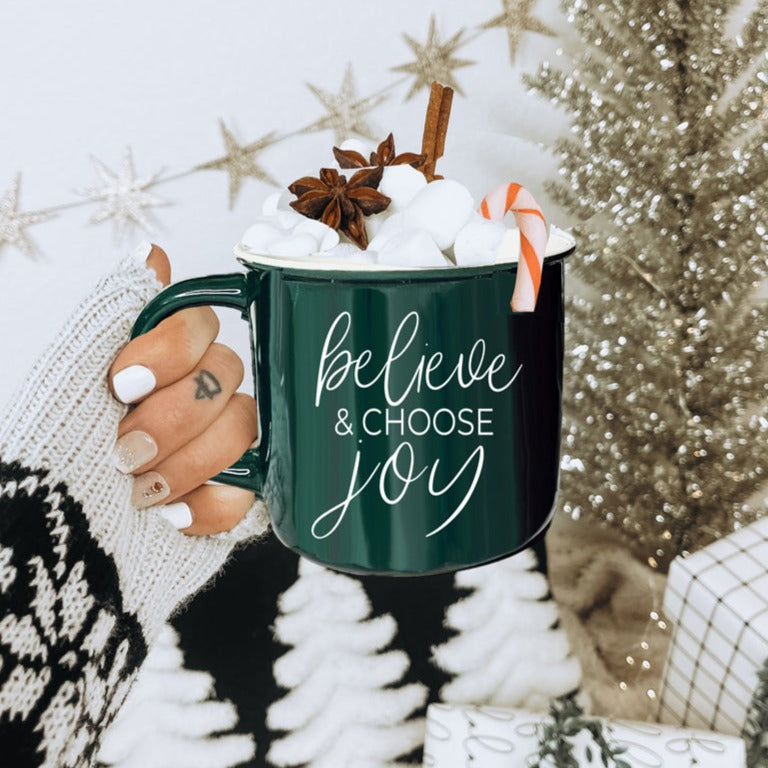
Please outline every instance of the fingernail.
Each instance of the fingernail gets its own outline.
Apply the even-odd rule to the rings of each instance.
[[[130,254],[133,259],[141,264],[145,264],[146,260],[151,252],[153,245],[148,241],[144,240],[137,244],[136,246]]]
[[[193,522],[191,511],[188,505],[182,502],[177,502],[157,508],[157,514],[163,518],[175,528],[179,530],[189,527]]]
[[[164,477],[156,471],[150,471],[137,476],[134,480],[132,494],[132,503],[136,508],[141,509],[157,504],[167,497],[170,493],[170,488]]]
[[[150,435],[140,430],[135,430],[125,434],[116,441],[112,455],[113,462],[118,470],[123,474],[127,474],[151,460],[158,454],[158,446]]]
[[[111,381],[115,395],[122,403],[129,404],[150,393],[156,387],[156,378],[150,369],[141,365],[132,365],[116,373]]]

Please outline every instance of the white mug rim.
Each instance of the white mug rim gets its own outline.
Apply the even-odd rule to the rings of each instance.
[[[518,260],[499,261],[480,265],[459,266],[448,264],[444,267],[426,266],[382,265],[365,262],[356,262],[351,259],[340,259],[334,260],[326,258],[320,253],[311,254],[305,257],[286,258],[259,253],[237,243],[234,248],[235,257],[245,266],[279,268],[294,270],[324,272],[341,272],[378,274],[392,272],[402,273],[407,272],[415,275],[426,272],[433,273],[460,273],[481,267],[494,268],[516,264]],[[577,242],[570,233],[555,226],[551,226],[545,257],[545,261],[557,258],[573,250]]]

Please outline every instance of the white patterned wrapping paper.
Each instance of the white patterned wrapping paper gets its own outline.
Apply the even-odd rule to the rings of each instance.
[[[428,768],[529,768],[537,762],[538,740],[543,725],[552,721],[548,715],[516,709],[430,704],[428,708],[423,767]],[[746,766],[745,747],[742,739],[709,731],[682,729],[654,723],[602,720],[610,744],[627,746],[621,758],[634,768],[742,768]],[[583,732],[574,739],[575,751],[580,766],[594,768],[603,765],[589,733]],[[587,758],[587,747],[592,744],[592,761]],[[544,762],[542,766],[556,768],[554,764]]]
[[[752,696],[758,684],[758,671],[768,657],[768,517],[715,542],[690,556],[676,558],[671,565],[664,600],[664,613],[675,625],[660,692],[659,720],[669,724],[710,729],[739,736],[743,730]]]

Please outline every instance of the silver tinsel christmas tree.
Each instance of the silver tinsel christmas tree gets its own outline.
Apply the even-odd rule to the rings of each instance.
[[[768,273],[768,66],[768,1],[760,0],[746,20],[737,18],[742,4],[731,0],[607,0],[593,3],[577,0],[564,7],[582,42],[569,73],[544,64],[528,84],[570,113],[573,137],[556,144],[563,179],[549,188],[553,198],[578,218],[579,248],[570,269],[583,288],[570,300],[565,404],[567,425],[561,499],[571,517],[592,516],[622,528],[654,566],[665,567],[672,555],[701,545],[764,512],[768,466],[767,369],[768,314],[759,290]]]

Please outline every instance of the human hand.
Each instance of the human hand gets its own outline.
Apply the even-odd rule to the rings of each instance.
[[[236,391],[244,376],[243,362],[232,349],[215,341],[220,325],[212,308],[203,306],[180,311],[162,321],[157,327],[129,342],[112,364],[108,375],[112,392],[119,402],[137,404],[120,422],[113,457],[119,471],[133,474],[132,504],[139,509],[162,504],[158,511],[174,526],[193,536],[230,531],[245,515],[255,499],[249,490],[205,482],[237,460],[257,437],[257,413],[254,398]],[[146,260],[164,286],[170,282],[170,266],[165,251],[153,244]]]

